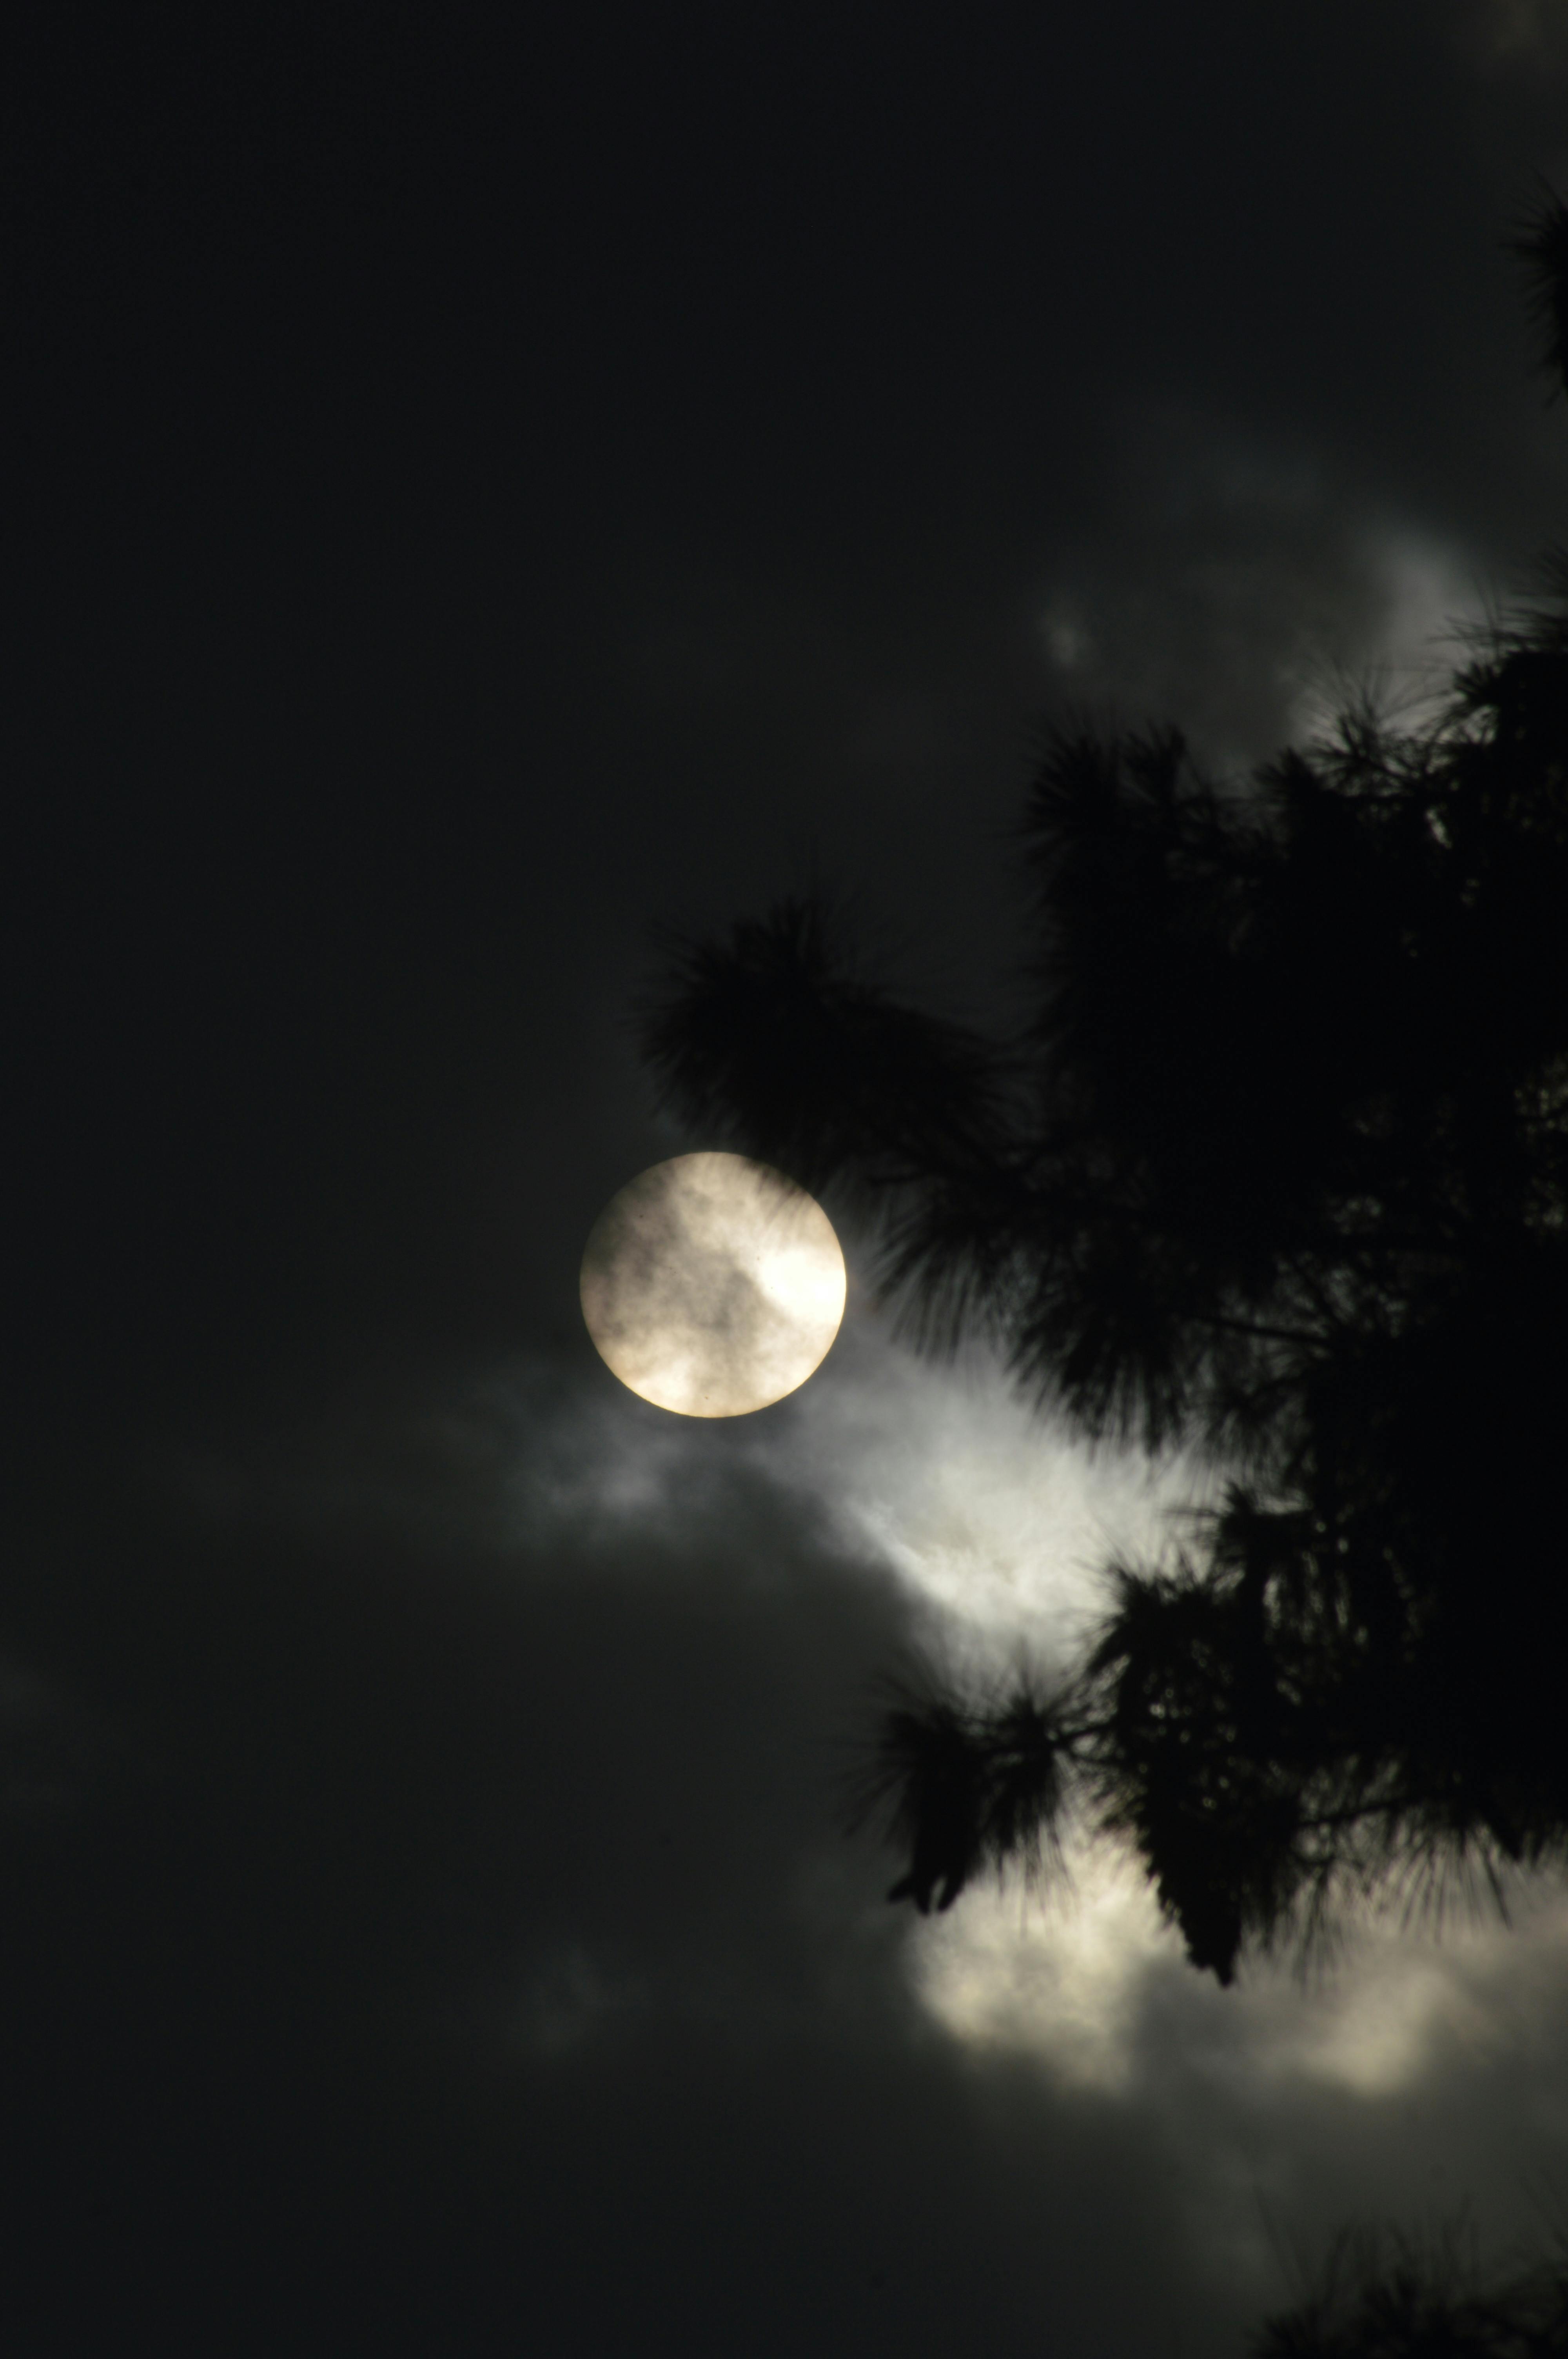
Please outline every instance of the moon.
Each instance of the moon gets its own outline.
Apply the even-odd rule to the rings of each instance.
[[[580,1295],[585,1322],[600,1356],[622,1385],[663,1408],[691,1417],[719,1418],[751,1414],[795,1392],[822,1363],[840,1326],[848,1289],[844,1257],[832,1224],[811,1195],[774,1169],[730,1152],[681,1155],[646,1169],[612,1197],[589,1233],[581,1266]]]

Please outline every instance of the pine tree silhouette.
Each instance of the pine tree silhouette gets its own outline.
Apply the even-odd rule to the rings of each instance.
[[[982,1869],[1030,1855],[1075,1806],[1132,1840],[1194,1962],[1229,1984],[1243,1945],[1313,1930],[1332,1906],[1390,1877],[1478,1864],[1498,1892],[1501,1867],[1568,1856],[1568,1564],[1561,1502],[1568,1325],[1568,558],[1556,558],[1541,610],[1496,632],[1458,671],[1438,720],[1401,733],[1353,706],[1326,744],[1285,753],[1238,789],[1205,778],[1178,733],[1057,735],[1038,771],[1021,841],[1034,888],[1032,1020],[1000,1043],[903,1006],[866,975],[820,904],[794,901],[685,951],[643,1012],[643,1044],[670,1108],[803,1180],[850,1190],[880,1231],[882,1277],[925,1345],[987,1331],[1024,1387],[1089,1435],[1202,1445],[1230,1469],[1229,1488],[1172,1566],[1113,1565],[1114,1606],[1078,1674],[1054,1693],[903,1695],[885,1717],[870,1783],[909,1860],[892,1895],[945,1909]],[[1548,364],[1568,384],[1568,208],[1550,196],[1514,242],[1549,338]]]

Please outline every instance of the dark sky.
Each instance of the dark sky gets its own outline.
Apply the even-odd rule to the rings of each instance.
[[[1222,770],[1270,752],[1357,678],[1408,705],[1442,673],[1444,631],[1508,598],[1568,515],[1568,419],[1547,405],[1505,239],[1541,174],[1568,186],[1568,10],[1555,0],[835,6],[178,8],[49,5],[24,9],[5,86],[8,1074],[7,1548],[0,1668],[6,2354],[774,2355],[1229,2354],[1339,2219],[1471,2205],[1488,2235],[1525,2233],[1568,2187],[1568,1904],[1541,1897],[1513,1931],[1369,1930],[1321,1985],[1262,1969],[1230,1995],[1193,1974],[1133,1881],[1089,1862],[1076,1910],[979,1895],[934,1932],[881,1906],[887,1858],[838,1832],[837,1783],[876,1674],[910,1647],[1065,1646],[1108,1535],[1150,1534],[1182,1475],[1086,1460],[988,1374],[910,1364],[855,1285],[840,1345],[792,1402],[728,1424],[675,1419],[617,1387],[580,1330],[576,1269],[590,1222],[624,1180],[690,1140],[657,1122],[625,1027],[657,922],[718,923],[818,874],[840,885],[928,1005],[996,1014],[1019,946],[1005,834],[1053,715],[1174,719]]]

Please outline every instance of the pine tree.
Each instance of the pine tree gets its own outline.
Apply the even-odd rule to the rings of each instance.
[[[916,1012],[871,980],[819,902],[791,902],[684,952],[644,1013],[643,1047],[673,1110],[811,1185],[849,1190],[879,1233],[882,1279],[927,1345],[983,1330],[1032,1395],[1087,1435],[1198,1446],[1229,1470],[1223,1499],[1172,1564],[1111,1566],[1113,1606],[1078,1673],[1051,1692],[905,1694],[884,1718],[871,1782],[909,1858],[892,1896],[943,1909],[979,1871],[1031,1855],[1075,1809],[1131,1840],[1195,1962],[1229,1983],[1244,1945],[1313,1928],[1332,1903],[1400,1873],[1539,1864],[1568,1855],[1568,1560],[1560,1497],[1568,1329],[1568,560],[1555,559],[1548,601],[1475,650],[1434,722],[1400,731],[1353,707],[1325,743],[1287,752],[1237,786],[1206,778],[1177,732],[1057,734],[1038,770],[1021,841],[1033,886],[1030,1019],[1005,1041]],[[1568,383],[1568,208],[1550,198],[1519,238],[1556,374]]]

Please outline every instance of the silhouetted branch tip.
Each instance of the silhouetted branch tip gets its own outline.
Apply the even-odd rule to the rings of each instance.
[[[939,1691],[903,1688],[882,1719],[871,1761],[862,1777],[860,1816],[881,1818],[890,1839],[907,1852],[909,1866],[888,1891],[889,1901],[911,1899],[922,1914],[946,1909],[982,1870],[1038,1867],[1044,1856],[1059,1854],[1059,1823],[1066,1803],[1072,1739],[1062,1706],[1044,1700],[1029,1683],[1022,1681],[989,1702],[960,1702]]]

